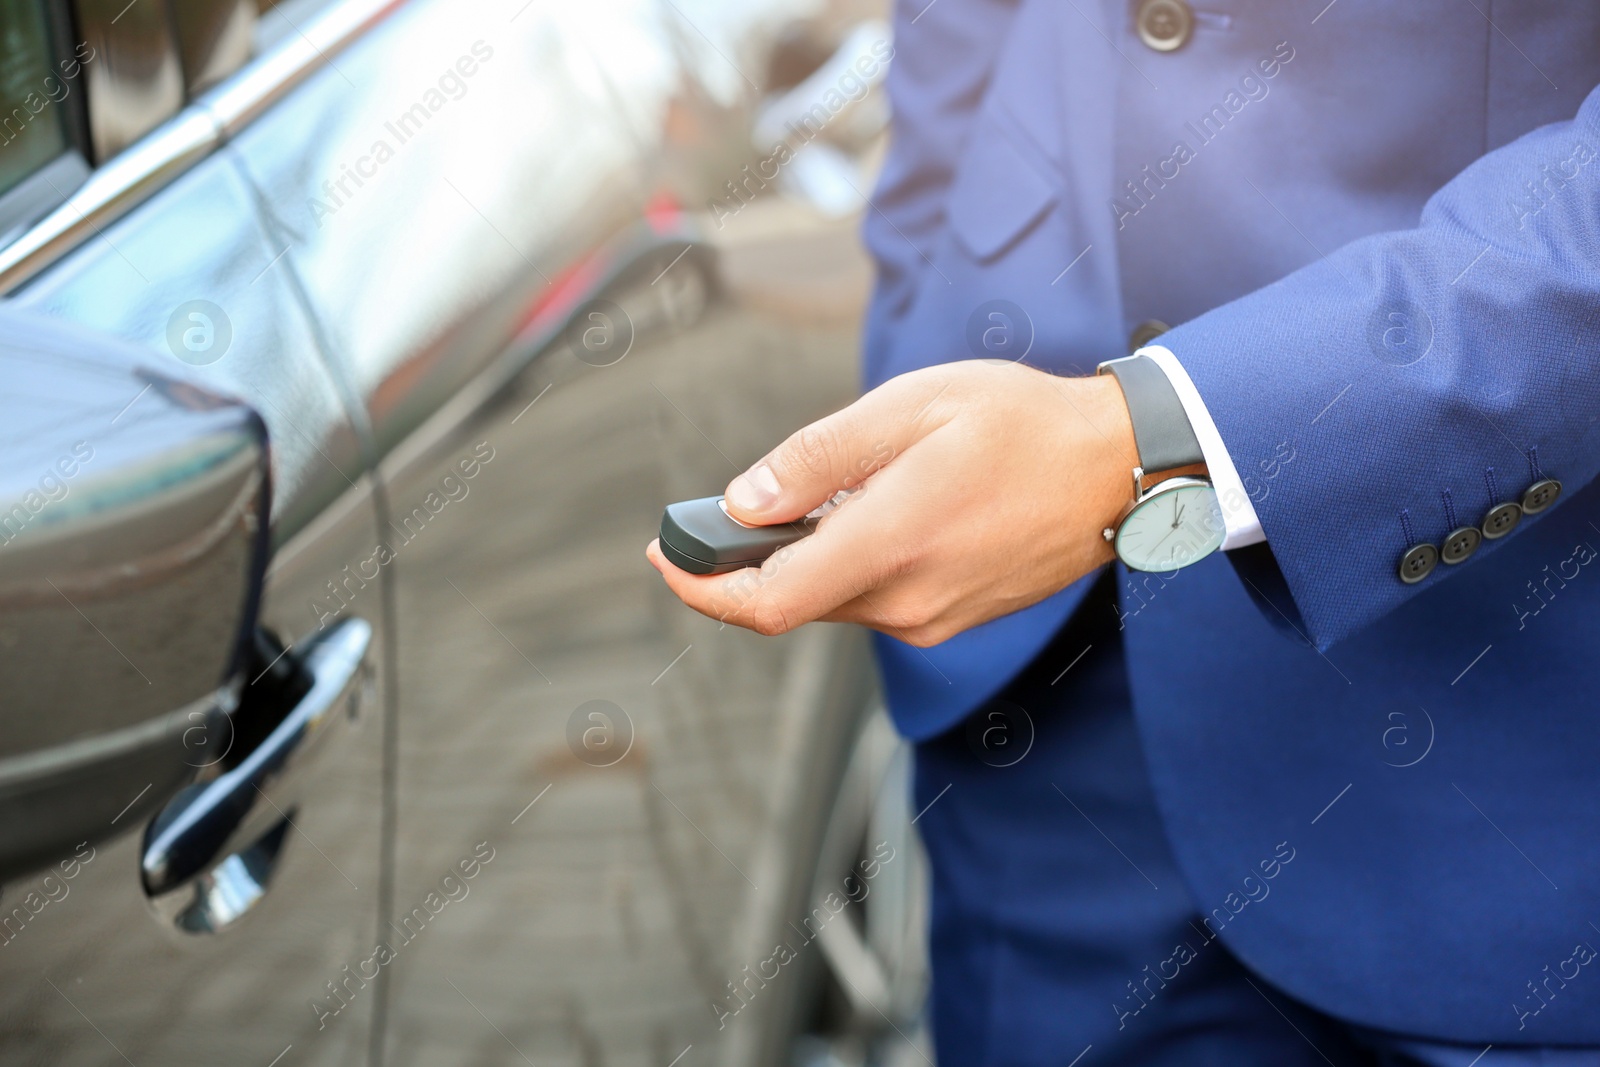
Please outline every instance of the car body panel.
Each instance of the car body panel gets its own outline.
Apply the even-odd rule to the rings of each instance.
[[[381,813],[381,694],[374,690],[351,720],[342,714],[329,731],[320,766],[265,801],[293,820],[261,897],[229,928],[217,933],[181,932],[174,918],[203,893],[214,908],[237,883],[199,880],[153,902],[140,885],[142,829],[166,798],[150,792],[130,799],[113,838],[94,847],[71,881],[54,872],[60,898],[38,912],[0,951],[0,1011],[9,1021],[0,1032],[0,1058],[7,1062],[104,1063],[124,1054],[134,1062],[215,1063],[253,1057],[266,1064],[292,1044],[295,1063],[355,1065],[366,1061],[374,992],[355,985],[350,1007],[321,1026],[311,1003],[367,953],[377,931]],[[349,546],[371,539],[376,512],[356,433],[294,293],[267,268],[274,253],[258,223],[252,191],[227,151],[213,156],[18,293],[19,302],[143,346],[155,365],[250,403],[267,423],[271,444],[273,554],[262,605],[262,624],[286,642],[306,640],[320,629],[308,605],[339,573]],[[168,340],[169,320],[196,300],[210,301],[218,355],[210,364],[179,360]],[[354,598],[347,611],[367,617],[380,635],[372,654],[374,686],[381,685],[381,599],[375,591]],[[14,879],[0,897],[8,911],[45,885],[50,868]],[[40,671],[73,671],[73,662],[46,661]],[[192,361],[209,359],[212,352],[184,350]],[[131,414],[143,402],[130,387]],[[226,749],[231,737],[207,739]],[[223,318],[231,336],[221,344]]]
[[[310,302],[368,409],[388,514],[383,535],[348,562],[377,561],[396,583],[399,819],[395,914],[413,913],[478,846],[495,856],[407,946],[395,968],[387,1063],[432,1064],[474,1056],[562,1063],[664,1063],[720,1031],[716,1010],[760,937],[792,871],[770,845],[801,790],[779,791],[773,774],[801,751],[809,708],[791,698],[800,666],[825,673],[839,661],[800,652],[807,639],[767,640],[683,611],[641,557],[666,502],[716,490],[784,433],[848,401],[855,387],[856,329],[870,274],[849,222],[826,223],[790,204],[758,206],[723,233],[700,211],[750,153],[743,78],[726,56],[784,7],[689,12],[625,2],[584,5],[414,5],[400,11],[238,138],[235,147],[264,196]],[[398,120],[452,69],[459,95],[442,94],[427,121],[399,129]],[[862,657],[847,657],[855,678],[827,692],[864,707],[871,682]]]

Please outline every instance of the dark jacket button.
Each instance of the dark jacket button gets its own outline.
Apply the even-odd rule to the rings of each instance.
[[[1140,323],[1130,334],[1128,344],[1128,354],[1132,354],[1169,330],[1169,326],[1161,321],[1152,319]]]
[[[1439,550],[1432,544],[1423,543],[1412,546],[1401,559],[1399,567],[1399,575],[1402,581],[1408,584],[1414,584],[1424,579],[1433,571],[1439,560]]]
[[[1490,539],[1497,539],[1511,532],[1518,524],[1522,516],[1522,508],[1517,502],[1506,502],[1493,507],[1487,514],[1482,522],[1481,529],[1483,537]]]
[[[1452,531],[1444,540],[1440,553],[1441,561],[1447,564],[1456,564],[1462,562],[1474,553],[1482,542],[1482,535],[1476,527],[1464,526]]]
[[[1192,11],[1184,0],[1142,0],[1137,11],[1136,21],[1137,31],[1141,41],[1151,49],[1162,52],[1170,52],[1182,47],[1191,36],[1194,22]]]
[[[1522,510],[1527,514],[1535,514],[1548,508],[1556,499],[1561,491],[1561,483],[1553,479],[1544,479],[1535,483],[1526,490],[1521,500]]]

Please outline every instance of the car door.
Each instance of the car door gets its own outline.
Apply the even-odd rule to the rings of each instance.
[[[0,911],[0,1061],[46,1064],[366,1063],[384,981],[374,959],[384,878],[384,593],[343,568],[376,533],[375,493],[353,411],[260,221],[255,192],[222,139],[216,111],[188,105],[165,4],[135,40],[141,63],[112,66],[124,45],[114,10],[6,3],[7,30],[38,13],[62,16],[35,63],[75,57],[84,70],[29,121],[88,104],[82,139],[67,141],[84,165],[80,187],[55,176],[52,194],[26,207],[0,253],[10,306],[71,331],[71,342],[35,351],[19,333],[0,342],[33,353],[27,376],[4,383],[8,434],[28,433],[38,454],[73,459],[73,475],[16,537],[0,545],[0,795],[33,829],[73,815],[83,834],[4,872]],[[178,566],[188,557],[177,505],[149,520],[141,495],[185,483],[204,454],[182,439],[132,449],[185,411],[242,410],[265,431],[263,507],[238,521],[258,524],[260,557],[250,596],[239,596],[239,581]],[[143,764],[83,762],[173,718],[164,685],[215,686],[218,663],[191,650],[247,621],[222,715],[199,714]],[[84,769],[69,792],[20,794],[41,767]],[[95,103],[137,89],[116,81],[129,72],[145,79],[144,112],[97,113]],[[297,66],[268,54],[242,75],[260,100],[263,86]],[[112,521],[121,522],[83,552],[51,551],[53,540]],[[44,476],[8,462],[7,490]],[[61,27],[99,33],[85,55]],[[0,829],[0,850],[11,855],[24,824]],[[336,611],[312,609],[332,596]]]
[[[366,405],[378,453],[384,529],[360,557],[396,584],[399,835],[393,910],[406,946],[393,968],[388,1062],[672,1063],[694,1044],[696,1062],[775,1062],[759,1040],[727,1043],[728,1016],[781,1018],[804,984],[792,975],[744,1009],[734,987],[808,911],[821,827],[871,685],[858,635],[830,627],[771,641],[693,615],[671,600],[641,556],[667,501],[712,493],[784,433],[848,401],[855,387],[856,328],[870,275],[848,219],[831,221],[778,200],[742,208],[738,227],[717,228],[710,205],[750,156],[750,96],[739,67],[761,70],[761,47],[794,12],[785,4],[664,5],[606,0],[589,4],[411,3],[235,141],[319,323]]]

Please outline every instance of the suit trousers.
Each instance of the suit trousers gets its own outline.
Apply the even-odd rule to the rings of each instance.
[[[1600,1064],[1600,1049],[1454,1045],[1351,1026],[1283,994],[1229,951],[1229,932],[1271,906],[1273,881],[1295,878],[1294,848],[1286,842],[1270,853],[1227,903],[1194,900],[1171,854],[1148,778],[1123,655],[1114,576],[1109,570],[1043,653],[996,698],[916,749],[915,804],[932,874],[931,944],[933,987],[929,1008],[939,1062],[947,1067],[1247,1067],[1394,1065],[1445,1067]]]

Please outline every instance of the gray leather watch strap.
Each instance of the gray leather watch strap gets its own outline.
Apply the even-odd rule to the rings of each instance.
[[[1146,356],[1134,355],[1099,364],[1098,373],[1113,373],[1121,387],[1130,415],[1141,467],[1149,474],[1204,463],[1204,453],[1190,423],[1181,401],[1166,374],[1155,361]]]

